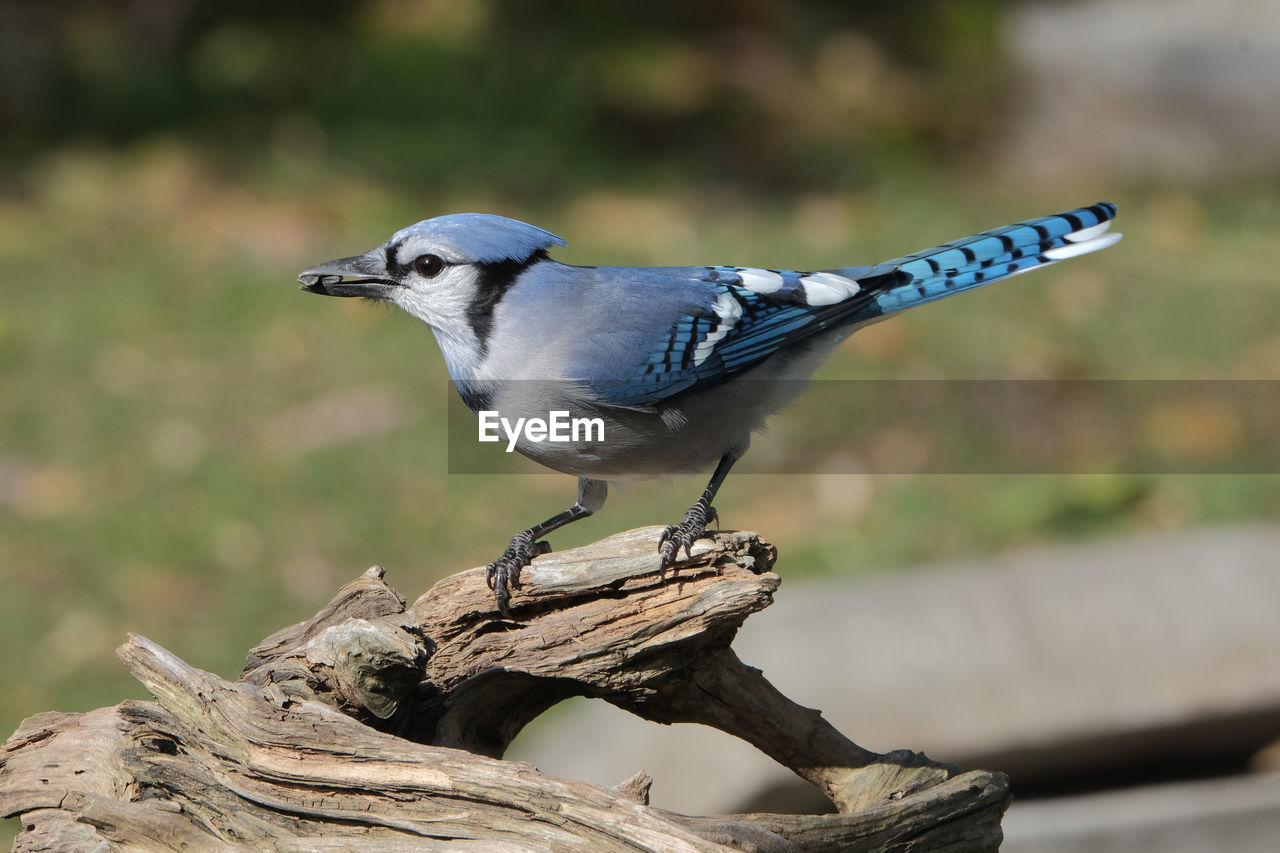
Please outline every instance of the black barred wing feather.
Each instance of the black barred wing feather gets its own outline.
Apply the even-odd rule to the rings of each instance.
[[[823,329],[848,321],[849,314],[870,303],[858,281],[846,275],[727,267],[709,267],[705,280],[715,286],[715,299],[709,311],[681,318],[629,379],[611,384],[607,396],[614,405],[647,406],[692,389],[710,387],[753,367],[787,347]]]

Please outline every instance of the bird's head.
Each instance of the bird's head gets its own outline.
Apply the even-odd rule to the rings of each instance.
[[[383,244],[361,255],[320,263],[298,274],[302,290],[331,296],[358,297],[390,302],[427,323],[442,337],[462,339],[469,334],[482,343],[492,307],[523,269],[543,257],[550,246],[566,244],[559,236],[523,222],[491,214],[461,213],[425,220],[400,230]]]

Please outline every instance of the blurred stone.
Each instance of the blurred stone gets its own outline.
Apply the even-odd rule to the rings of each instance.
[[[1263,748],[1252,757],[1249,764],[1249,768],[1252,772],[1263,773],[1280,774],[1280,738]]]
[[[788,582],[785,546],[778,567],[785,580],[773,606],[748,620],[735,643],[739,656],[796,701],[821,709],[834,725],[861,745],[881,752],[906,747],[965,766],[1009,771],[1018,791],[1105,788],[1179,775],[1243,767],[1249,756],[1280,735],[1280,527],[1238,526],[1051,549],[889,575]],[[782,808],[781,801],[802,794],[806,784],[729,737],[687,725],[662,729],[600,704],[581,701],[552,714],[518,743],[518,755],[550,772],[605,785],[640,768],[654,777],[653,804],[695,813]]]
[[[1006,135],[1009,158],[1019,167],[1066,177],[1099,171],[1135,176],[1210,177],[1223,173],[1275,170],[1280,164],[1280,110],[1276,110],[1276,94],[1280,89],[1280,6],[1270,0],[1225,0],[1213,4],[1185,0],[1096,0],[1078,3],[1028,3],[1011,6],[1005,41],[1011,54],[1012,122]]]
[[[1001,848],[1004,853],[1204,853],[1208,851],[1230,851],[1234,853],[1274,853],[1280,839],[1280,774],[1173,784],[1044,801],[1016,803],[1004,820],[1005,841]]]

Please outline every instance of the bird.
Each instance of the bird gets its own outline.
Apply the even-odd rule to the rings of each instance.
[[[579,477],[574,505],[513,536],[503,553],[485,567],[499,615],[510,618],[514,590],[521,589],[521,571],[551,546],[542,537],[603,508],[611,481],[714,469],[705,488],[680,522],[665,527],[656,543],[661,577],[719,520],[712,504],[727,476],[767,417],[786,406],[821,362],[852,332],[902,311],[1112,245],[1122,236],[1108,230],[1117,212],[1114,203],[1102,203],[1018,222],[877,264],[808,271],[734,266],[629,267],[568,265],[551,258],[552,247],[568,245],[557,235],[525,222],[489,213],[452,213],[411,224],[366,253],[320,263],[297,275],[302,291],[390,303],[424,322],[432,330],[455,388],[472,413],[501,413],[504,436],[521,453],[546,467]],[[575,412],[599,421],[603,433],[552,442],[509,426],[556,412]]]

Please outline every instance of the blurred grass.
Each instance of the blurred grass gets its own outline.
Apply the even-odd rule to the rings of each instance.
[[[899,7],[867,2],[762,3],[524,4],[503,0],[399,0],[256,3],[74,0],[65,4],[14,4],[0,32],[0,150],[8,165],[0,184],[0,560],[0,733],[37,711],[89,709],[143,693],[109,652],[130,630],[144,633],[199,666],[233,677],[250,645],[283,625],[310,616],[341,584],[377,561],[409,598],[442,575],[491,560],[513,532],[565,506],[574,481],[558,475],[448,476],[445,452],[446,375],[427,329],[390,309],[298,293],[295,272],[317,261],[366,249],[407,223],[449,211],[484,210],[519,217],[560,233],[572,243],[556,256],[571,263],[738,264],[809,269],[881,260],[1004,223],[1105,199],[1118,202],[1124,241],[1111,250],[861,330],[819,372],[824,378],[1280,378],[1280,204],[1274,173],[1237,177],[1231,163],[1214,164],[1212,185],[1176,175],[1161,185],[1123,182],[1076,162],[1038,179],[1003,164],[1009,119],[1027,116],[1022,71],[1009,68],[1006,0]],[[779,545],[783,577],[880,571],[1058,541],[1280,516],[1280,476],[770,476],[735,473],[716,503],[726,526],[757,529]],[[679,516],[704,483],[698,477],[617,489],[603,512],[551,537],[557,549]],[[774,419],[747,462],[806,432],[860,416],[799,406]],[[1191,415],[1161,423],[1193,445],[1216,425]]]
[[[824,377],[1276,377],[1280,372],[1280,309],[1270,271],[1280,267],[1280,211],[1272,193],[1243,187],[1208,197],[1138,188],[1115,194],[1093,186],[993,192],[991,182],[903,180],[860,190],[787,198],[717,197],[668,189],[585,193],[567,205],[542,208],[462,195],[425,198],[311,161],[228,174],[182,142],[158,140],[112,152],[88,147],[60,149],[36,161],[16,193],[0,201],[0,259],[6,272],[0,326],[0,631],[1,731],[36,711],[86,709],[142,694],[109,652],[129,630],[142,632],[201,667],[234,676],[249,645],[277,628],[310,615],[341,584],[375,562],[388,566],[390,582],[412,599],[438,577],[492,559],[513,531],[558,510],[572,497],[573,480],[558,476],[450,477],[444,453],[445,374],[428,330],[406,316],[355,301],[317,299],[296,291],[294,274],[316,260],[364,250],[407,222],[449,210],[482,208],[527,219],[563,234],[572,244],[557,256],[578,263],[731,263],[812,268],[883,259],[995,225],[1112,196],[1126,240],[1113,250],[884,323],[854,336],[821,372]],[[782,575],[870,571],[1063,539],[1280,515],[1280,479],[1274,477],[1095,476],[747,476],[731,479],[718,505],[726,525],[760,530],[780,546]],[[552,537],[560,549],[628,527],[676,519],[702,484],[694,478],[617,490],[603,513]],[[804,430],[783,415],[774,430]]]

